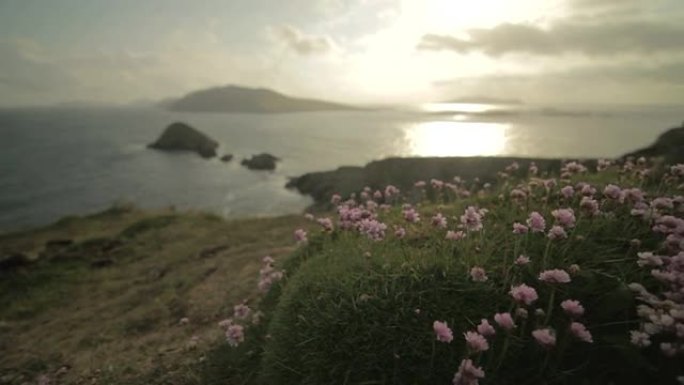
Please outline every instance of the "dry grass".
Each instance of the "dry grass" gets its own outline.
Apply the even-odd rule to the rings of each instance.
[[[133,209],[116,209],[90,217],[64,220],[46,228],[25,233],[5,235],[0,238],[0,250],[20,251],[37,259],[49,239],[72,239],[78,244],[88,240],[107,238],[121,240],[120,245],[103,255],[114,264],[96,269],[90,265],[95,255],[87,251],[75,258],[40,260],[16,271],[1,273],[5,292],[0,294],[0,352],[0,384],[33,382],[39,374],[48,374],[58,383],[96,383],[139,384],[158,383],[190,384],[197,382],[194,366],[208,346],[216,342],[221,334],[215,323],[231,314],[233,305],[254,295],[261,258],[265,255],[283,257],[293,250],[292,232],[295,227],[306,225],[300,216],[242,220],[228,222],[211,215],[200,213],[177,213],[170,211],[145,212]],[[197,348],[191,349],[190,342],[192,335],[200,338]],[[65,374],[54,376],[55,371],[64,366],[71,368]],[[188,325],[178,324],[182,316],[191,319]],[[215,253],[201,252],[219,246]],[[34,277],[47,277],[38,283]]]

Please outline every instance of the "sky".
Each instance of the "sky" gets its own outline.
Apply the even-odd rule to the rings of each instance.
[[[0,0],[0,106],[46,105],[77,102],[128,104],[180,96],[192,90],[229,84],[271,88],[291,95],[357,103],[387,104],[427,102],[477,96],[520,99],[526,102],[547,104],[574,103],[684,104],[684,0],[194,0]]]

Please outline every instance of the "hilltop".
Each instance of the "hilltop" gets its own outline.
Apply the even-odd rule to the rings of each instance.
[[[210,88],[192,92],[178,99],[162,103],[169,109],[175,111],[200,112],[232,112],[255,113],[277,113],[323,111],[344,110],[353,110],[358,108],[352,106],[320,100],[291,97],[269,89],[261,88],[250,88],[231,85],[220,87]]]

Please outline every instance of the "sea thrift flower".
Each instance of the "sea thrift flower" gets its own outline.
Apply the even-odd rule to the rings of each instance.
[[[650,337],[649,334],[638,331],[631,331],[630,334],[630,339],[631,343],[639,347],[647,347],[651,345]]]
[[[531,334],[535,339],[542,347],[549,348],[555,346],[556,342],[556,338],[554,333],[548,327],[543,329],[538,329],[534,330]]]
[[[387,226],[385,224],[374,219],[362,219],[359,223],[358,228],[360,233],[364,234],[370,239],[375,241],[379,241],[385,238],[385,231],[387,230]]]
[[[462,231],[448,231],[445,237],[445,239],[450,240],[458,240],[462,239],[466,237],[466,234]]]
[[[528,311],[524,308],[517,308],[516,311],[516,316],[523,319],[527,319],[529,315]]]
[[[516,201],[524,201],[527,197],[527,195],[523,190],[519,189],[514,189],[510,191],[510,198]]]
[[[667,343],[663,342],[659,346],[663,354],[668,357],[674,357],[677,353],[677,347],[671,343]]]
[[[466,208],[464,214],[460,218],[461,224],[469,231],[480,231],[483,227],[482,221],[485,211],[476,209],[476,207],[470,206]]]
[[[545,230],[546,224],[544,217],[536,211],[529,214],[529,218],[527,220],[527,224],[533,233],[539,232],[543,232]]]
[[[496,332],[493,326],[489,323],[487,319],[482,319],[480,324],[477,327],[477,332],[486,337],[488,337],[492,336],[496,334]]]
[[[672,174],[676,176],[684,176],[684,164],[676,164],[678,165],[671,166],[670,169],[671,174]]]
[[[384,193],[386,198],[391,198],[391,197],[399,195],[400,191],[398,188],[392,185],[388,185],[387,187],[386,185],[385,191]]]
[[[566,199],[569,199],[573,197],[574,193],[574,188],[571,186],[564,186],[560,191],[562,197]]]
[[[583,183],[581,188],[580,191],[581,194],[587,197],[591,197],[595,195],[596,193],[596,188],[595,188],[589,184],[585,183]]]
[[[489,344],[484,336],[476,332],[469,331],[463,334],[468,347],[475,352],[481,352],[485,351],[489,349]]]
[[[640,267],[647,266],[663,266],[663,261],[662,257],[655,255],[651,252],[641,252],[637,253],[638,259],[637,263]]]
[[[396,227],[395,230],[394,234],[396,238],[403,239],[406,235],[406,230],[402,227]]]
[[[473,267],[470,271],[470,275],[473,281],[478,282],[484,282],[488,280],[488,278],[484,269],[476,266],[477,267]]]
[[[438,228],[445,229],[447,226],[447,219],[441,213],[437,213],[436,215],[432,217],[432,225]]]
[[[431,183],[432,188],[433,188],[438,190],[443,188],[444,184],[444,182],[440,180],[435,179],[431,179],[430,183]]]
[[[497,324],[504,329],[508,331],[509,331],[515,328],[516,326],[510,313],[506,312],[507,313],[497,313],[494,315],[494,319]]]
[[[517,265],[525,265],[529,263],[530,263],[530,258],[524,255],[519,255],[521,256],[517,257],[514,263]]]
[[[574,228],[576,220],[573,209],[558,209],[552,211],[552,215],[555,219],[558,224],[566,228]]]
[[[337,205],[342,201],[342,197],[338,194],[333,194],[331,198],[331,204],[336,205]]]
[[[421,180],[422,181],[418,181],[414,183],[414,187],[419,188],[424,188],[426,186],[426,182]]]
[[[553,240],[560,239],[565,239],[567,238],[567,234],[564,229],[564,228],[560,226],[554,225],[549,231],[547,237]]]
[[[244,328],[240,325],[235,324],[230,326],[229,326],[225,334],[228,342],[231,347],[236,347],[244,341]]]
[[[543,181],[543,184],[546,189],[546,190],[550,190],[554,188],[556,185],[556,180],[554,179],[548,179]]]
[[[573,275],[574,275],[578,274],[581,270],[579,265],[575,264],[571,264],[568,269],[569,273]]]
[[[227,328],[233,324],[233,320],[229,318],[230,319],[225,319],[219,322],[218,321],[218,326],[223,329],[226,330],[227,330]]]
[[[538,299],[538,295],[535,289],[526,285],[524,283],[517,286],[511,287],[510,294],[515,301],[529,305],[536,301]]]
[[[616,200],[620,198],[621,196],[621,191],[620,187],[617,186],[612,184],[610,184],[605,187],[603,192],[604,196],[610,199]]]
[[[576,322],[572,322],[569,328],[571,333],[580,340],[589,343],[593,343],[593,339],[591,334],[582,323]]]
[[[420,221],[420,217],[419,213],[412,208],[406,208],[408,209],[404,209],[403,214],[404,219],[408,222],[411,223],[416,223]]]
[[[322,229],[327,232],[332,232],[334,228],[333,225],[333,223],[331,219],[326,217],[327,218],[320,218],[316,221],[324,228]]]
[[[470,359],[464,359],[461,363],[459,367],[458,371],[455,375],[452,381],[453,385],[478,385],[478,380],[485,377],[485,372],[479,367],[475,367]]]
[[[258,325],[261,321],[264,315],[264,313],[260,311],[256,311],[258,312],[253,313],[251,321],[253,325]]]
[[[452,330],[448,326],[446,322],[434,321],[433,325],[433,329],[435,333],[437,341],[449,343],[453,340],[453,335]]]
[[[604,159],[599,159],[597,162],[597,171],[602,171],[606,169],[611,165],[611,161]]]
[[[596,215],[599,211],[599,205],[597,201],[586,196],[581,199],[580,204],[580,208],[585,212],[590,215]]]
[[[538,168],[535,162],[531,162],[528,168],[528,171],[529,175],[534,176],[538,174]]]
[[[304,218],[308,220],[312,221],[316,218],[311,214],[309,213],[305,213],[304,216]]]
[[[673,209],[674,207],[674,203],[672,199],[671,198],[663,197],[659,197],[654,199],[651,203],[651,207],[661,210],[668,209]]]
[[[308,240],[306,231],[302,229],[296,229],[294,233],[294,237],[298,244],[299,243],[306,243]]]
[[[373,198],[377,200],[379,200],[383,198],[383,195],[381,191],[377,190],[376,190],[373,195]]]
[[[234,317],[238,319],[244,319],[248,318],[251,313],[251,309],[246,305],[244,304],[241,304],[234,306]]]
[[[575,300],[567,299],[569,300],[562,301],[560,305],[565,312],[572,317],[579,317],[583,315],[585,310],[583,306],[581,305],[579,301]]]
[[[516,234],[524,234],[528,232],[528,227],[520,223],[516,222],[513,225],[513,233]]]
[[[547,270],[540,273],[538,279],[541,281],[548,283],[569,283],[571,280],[569,274],[565,271],[561,269],[553,269],[551,270]]]

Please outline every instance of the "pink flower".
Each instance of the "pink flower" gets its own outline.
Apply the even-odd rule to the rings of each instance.
[[[329,218],[321,218],[317,219],[317,221],[323,228],[324,231],[328,232],[332,232],[334,228],[332,220]]]
[[[569,328],[571,333],[580,340],[589,343],[593,343],[593,339],[591,334],[582,323],[576,322],[572,322]]]
[[[556,343],[556,338],[552,330],[547,328],[539,329],[534,330],[531,334],[540,345],[546,348],[554,347]]]
[[[528,227],[520,223],[516,222],[513,225],[513,233],[516,234],[524,234],[528,232]]]
[[[494,319],[497,324],[504,329],[508,331],[509,331],[515,328],[516,326],[510,313],[506,312],[507,313],[497,313],[494,315]]]
[[[235,324],[230,326],[229,326],[225,334],[228,342],[230,346],[235,347],[244,341],[244,328],[240,325]]]
[[[445,239],[452,240],[458,240],[462,239],[466,237],[466,234],[462,231],[455,231],[457,232],[452,231],[448,231],[445,237]]]
[[[400,191],[398,188],[392,185],[388,185],[387,187],[386,185],[385,191],[384,193],[386,198],[390,198],[390,197],[399,195]]]
[[[441,213],[437,213],[436,215],[432,217],[432,225],[438,228],[445,229],[447,226],[447,219]]]
[[[511,287],[510,293],[514,300],[519,303],[523,303],[529,305],[536,301],[538,298],[538,294],[534,288],[530,287],[523,283],[517,286]]]
[[[579,301],[575,300],[567,299],[569,300],[562,301],[560,305],[565,312],[572,317],[579,317],[583,315],[585,310],[583,306],[581,305]]]
[[[458,370],[453,379],[453,385],[478,385],[478,380],[485,377],[485,372],[479,367],[475,367],[470,359],[464,359],[461,363]]]
[[[573,209],[558,209],[552,211],[552,215],[555,219],[558,224],[566,228],[574,228],[576,220]]]
[[[544,271],[539,274],[539,280],[548,283],[569,283],[571,280],[569,274],[565,271],[561,269],[554,269],[552,270],[548,270]]]
[[[515,264],[518,265],[525,265],[529,263],[530,263],[530,258],[524,255],[520,255],[515,261]]]
[[[555,225],[549,230],[547,237],[548,235],[548,238],[553,240],[560,239],[566,239],[568,236],[566,232],[563,227]]]
[[[631,331],[630,334],[630,339],[631,343],[639,347],[647,347],[651,345],[650,336],[646,333],[638,331]]]
[[[453,339],[453,335],[452,330],[448,326],[446,322],[434,321],[433,325],[433,329],[436,335],[436,339],[441,342],[450,343]]]
[[[564,186],[560,191],[561,195],[566,199],[569,199],[573,197],[574,195],[574,188],[571,186]]]
[[[331,204],[336,205],[337,205],[342,201],[342,197],[338,194],[333,194],[331,198]]]
[[[496,334],[496,332],[493,326],[489,323],[487,319],[482,319],[480,324],[477,327],[478,334],[479,333],[483,335],[483,336],[488,337],[492,336]]]
[[[414,183],[414,187],[419,188],[424,188],[426,186],[426,182],[421,180]]]
[[[575,264],[571,264],[568,268],[569,273],[573,275],[574,275],[578,274],[581,270],[579,265]]]
[[[583,197],[581,200],[580,204],[580,208],[585,212],[590,215],[596,215],[599,211],[599,205],[597,201],[588,197]]]
[[[238,319],[244,319],[248,318],[251,313],[251,310],[247,305],[241,304],[234,306],[234,317]]]
[[[470,206],[466,208],[464,214],[460,218],[461,224],[469,231],[480,231],[483,227],[482,221],[486,211],[477,209],[476,207]]]
[[[420,221],[420,216],[418,212],[414,209],[412,208],[408,208],[403,210],[403,216],[406,221],[410,223],[416,223]]]
[[[395,228],[394,236],[400,239],[404,238],[406,235],[406,230],[402,227]]]
[[[443,188],[444,184],[444,182],[440,180],[435,179],[431,179],[430,181],[432,188],[436,189],[440,189]]]
[[[226,329],[233,324],[233,320],[231,319],[225,319],[219,322],[218,321],[218,326],[223,329]]]
[[[489,344],[484,336],[476,332],[469,331],[463,334],[468,347],[475,352],[481,352],[485,351],[489,349]]]
[[[308,240],[306,231],[302,229],[296,229],[294,233],[294,237],[298,244],[299,243],[306,243]]]
[[[361,234],[365,234],[370,239],[375,241],[379,241],[385,238],[385,231],[387,230],[387,226],[385,224],[374,219],[365,218],[361,220],[358,224],[358,229]]]
[[[621,191],[620,187],[617,186],[612,184],[608,184],[604,189],[603,193],[607,198],[615,200],[619,199],[621,195]]]
[[[484,269],[476,266],[477,267],[473,267],[470,271],[470,275],[473,281],[478,282],[484,282],[488,280],[488,278]]]
[[[309,213],[305,213],[304,216],[304,218],[308,220],[312,221],[316,218],[311,214]]]
[[[544,217],[536,211],[531,213],[530,214],[527,220],[527,224],[533,233],[539,232],[543,232],[545,230],[546,224]]]

